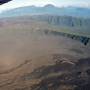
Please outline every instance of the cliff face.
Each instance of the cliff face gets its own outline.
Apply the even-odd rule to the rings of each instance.
[[[36,18],[36,19],[48,22],[48,23],[57,25],[62,26],[74,27],[81,28],[90,28],[90,19],[83,18],[79,18],[68,16],[63,16],[49,15],[39,15],[34,17]]]

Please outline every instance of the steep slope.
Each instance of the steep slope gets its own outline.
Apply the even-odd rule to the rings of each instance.
[[[64,27],[62,26],[73,27],[85,29],[89,29],[90,27],[90,18],[74,17],[70,16],[64,16],[54,15],[50,15],[46,14],[48,15],[35,15],[31,17],[38,20],[49,22],[47,23],[57,25]]]

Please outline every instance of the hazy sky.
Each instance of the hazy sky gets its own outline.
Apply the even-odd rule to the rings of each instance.
[[[31,5],[42,6],[46,4],[53,4],[60,7],[65,6],[75,6],[86,7],[90,7],[90,0],[12,0],[12,1],[0,6],[0,12],[4,10],[10,9],[18,7],[26,6]]]

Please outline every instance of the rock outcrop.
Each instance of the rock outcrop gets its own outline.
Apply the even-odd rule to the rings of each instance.
[[[39,20],[48,22],[49,24],[60,25],[58,26],[63,26],[66,27],[64,26],[70,27],[83,28],[89,29],[90,27],[90,19],[88,18],[82,18],[69,16],[65,16],[51,15],[37,15],[32,18],[34,18]]]

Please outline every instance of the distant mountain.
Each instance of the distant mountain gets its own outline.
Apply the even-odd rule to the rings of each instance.
[[[62,15],[67,16],[81,17],[90,18],[90,9],[86,8],[74,7],[64,7],[60,8],[55,6],[51,4],[47,4],[49,5],[46,5],[43,7],[29,6],[21,7],[6,11],[2,12],[0,15],[0,17],[8,17],[15,16],[30,15],[36,15],[41,14],[39,15],[44,14],[59,15],[64,16]]]

